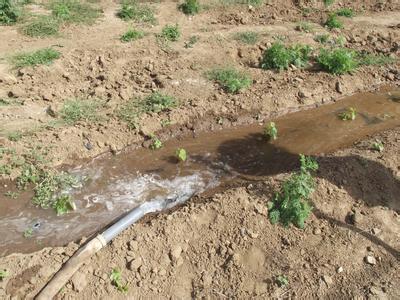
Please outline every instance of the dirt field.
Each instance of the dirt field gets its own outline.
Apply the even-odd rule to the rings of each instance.
[[[121,43],[119,38],[132,24],[116,18],[119,2],[101,1],[93,4],[103,9],[103,14],[92,26],[72,25],[62,28],[60,36],[40,39],[23,36],[16,26],[0,26],[0,72],[0,97],[24,104],[0,106],[0,145],[22,154],[37,148],[45,148],[49,166],[72,165],[106,152],[117,152],[129,146],[149,146],[145,141],[150,134],[156,134],[164,141],[174,136],[265,120],[269,116],[314,104],[324,104],[358,92],[374,90],[387,85],[400,86],[400,61],[386,65],[364,66],[348,74],[335,76],[314,68],[302,69],[291,67],[287,71],[277,72],[258,68],[263,51],[279,38],[288,43],[306,43],[317,49],[321,46],[314,40],[315,35],[328,33],[334,37],[344,36],[348,48],[400,58],[400,2],[393,1],[342,1],[329,8],[352,7],[358,13],[352,18],[343,18],[344,28],[330,31],[321,25],[329,12],[322,3],[311,1],[271,1],[256,8],[246,5],[215,6],[189,18],[177,9],[177,2],[149,3],[156,11],[157,25],[136,25],[147,33],[143,39],[130,43]],[[58,294],[59,299],[112,299],[116,298],[173,299],[202,298],[210,299],[245,298],[400,299],[400,197],[400,127],[377,135],[346,149],[320,157],[316,191],[313,195],[314,211],[304,230],[269,224],[266,203],[288,174],[282,174],[251,182],[233,182],[213,195],[198,197],[171,213],[149,218],[129,229],[89,261]],[[14,254],[0,259],[0,270],[6,269],[10,275],[0,281],[0,299],[31,299],[79,246],[73,243],[63,248],[47,248],[32,254]],[[116,115],[117,109],[131,98],[147,95],[153,91],[159,91],[176,97],[181,103],[178,107],[166,112],[145,114],[139,121],[140,129],[131,130]],[[203,74],[216,66],[233,66],[248,73],[254,79],[251,87],[237,94],[227,94]],[[73,125],[52,126],[60,119],[59,112],[67,99],[99,100],[98,113],[103,117],[93,122],[80,121]],[[18,52],[39,49],[50,45],[61,52],[61,58],[50,65],[14,70],[6,58]],[[167,49],[161,48],[155,36],[165,24],[179,24],[183,36]],[[108,278],[113,267],[122,270],[122,281],[130,287],[126,294],[118,291]],[[236,32],[257,31],[261,37],[255,45],[246,45],[232,38]],[[296,30],[299,21],[312,22],[313,32],[308,33]],[[383,152],[371,151],[369,145],[379,138],[386,148]],[[192,48],[184,48],[191,35],[199,38]],[[16,168],[2,179],[12,179],[19,175],[20,169]],[[33,12],[44,9],[38,4],[30,4],[25,8]],[[22,138],[10,141],[9,134],[22,131]],[[278,285],[278,276],[287,276],[288,284]],[[304,7],[313,8],[305,15]]]

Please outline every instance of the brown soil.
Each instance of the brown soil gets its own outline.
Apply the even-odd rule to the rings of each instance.
[[[129,26],[114,16],[119,4],[102,1],[104,16],[93,26],[71,26],[63,29],[61,37],[45,39],[33,39],[21,36],[14,27],[0,27],[0,53],[0,57],[6,57],[18,51],[58,45],[63,57],[52,65],[14,71],[5,61],[0,61],[0,98],[9,97],[24,101],[24,105],[1,107],[0,145],[22,152],[37,146],[50,146],[49,153],[53,165],[74,164],[78,159],[91,158],[105,152],[124,149],[127,145],[140,145],[147,134],[164,131],[163,138],[203,129],[213,130],[222,116],[224,127],[262,119],[274,113],[314,104],[322,104],[359,91],[374,90],[384,85],[400,85],[399,64],[364,67],[348,75],[335,76],[314,70],[292,69],[278,73],[257,68],[262,52],[279,35],[289,43],[300,42],[319,47],[313,38],[316,33],[328,33],[320,24],[328,12],[322,6],[302,1],[275,1],[256,9],[245,6],[210,9],[189,19],[177,10],[175,1],[150,4],[157,8],[159,24],[145,29],[150,34],[134,44],[123,44],[117,39]],[[60,298],[90,299],[97,298],[109,299],[126,297],[110,284],[109,275],[113,267],[120,268],[129,287],[128,295],[132,298],[309,298],[400,299],[400,221],[399,217],[400,173],[400,127],[373,137],[350,148],[319,158],[318,185],[313,197],[315,208],[305,230],[270,225],[265,203],[287,174],[280,174],[252,182],[236,182],[210,197],[199,197],[174,212],[157,216],[130,228],[92,259],[79,271],[59,294]],[[395,1],[343,1],[341,6],[351,6],[360,11],[356,18],[344,20],[346,29],[332,32],[334,36],[344,35],[350,48],[400,57],[400,4]],[[7,269],[11,274],[0,283],[0,298],[31,298],[79,246],[72,244],[64,248],[48,248],[32,254],[15,254],[0,259],[0,269]],[[145,115],[140,122],[141,131],[131,131],[113,115],[116,108],[130,98],[147,94],[153,90],[160,90],[179,99],[182,106],[167,113]],[[107,102],[101,111],[104,121],[43,129],[43,125],[55,119],[45,112],[49,105],[56,113],[66,100],[71,98],[100,99]],[[251,88],[237,95],[228,95],[204,78],[203,73],[216,65],[234,65],[248,72],[255,81]],[[159,32],[164,24],[176,22],[181,26],[183,37],[166,51],[160,49],[153,34]],[[256,46],[244,46],[231,38],[234,33],[249,30],[260,32],[263,38]],[[315,33],[303,33],[295,30],[298,20],[314,21]],[[30,131],[18,142],[9,141],[5,136],[15,130]],[[371,151],[369,146],[376,137],[384,141],[385,151],[381,153]],[[192,49],[185,49],[184,44],[194,34],[201,38]],[[275,281],[278,275],[288,276],[288,286],[279,287]],[[316,7],[308,16],[304,16],[301,7],[305,4]],[[168,119],[175,125],[166,129],[161,127],[161,121]],[[367,256],[375,264],[366,263]],[[89,141],[92,147],[85,147]]]

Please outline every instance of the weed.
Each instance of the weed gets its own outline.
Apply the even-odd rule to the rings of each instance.
[[[136,22],[139,22],[155,24],[157,22],[156,21],[153,10],[149,7],[148,6],[139,4],[136,0],[126,0],[122,1],[122,6],[120,10],[118,11],[117,16],[125,21],[132,20]]]
[[[346,40],[345,37],[341,36],[337,37],[336,40],[335,38],[333,42],[340,47],[342,47],[346,44]]]
[[[280,276],[277,276],[276,280],[277,284],[281,287],[284,287],[288,285],[289,284],[289,280],[288,280],[287,276],[283,275],[278,275]]]
[[[3,269],[4,270],[0,270],[0,280],[2,280],[9,276],[9,274],[7,270]]]
[[[266,69],[273,69],[282,70],[287,69],[291,63],[297,67],[302,68],[308,65],[310,59],[310,55],[312,50],[310,46],[298,44],[288,47],[285,46],[279,42],[276,42],[269,48],[264,52],[261,63],[261,68]]]
[[[181,35],[180,30],[178,24],[174,24],[176,25],[166,25],[164,26],[160,35],[164,40],[173,42],[174,41],[178,41]]]
[[[396,62],[396,59],[389,56],[386,56],[382,54],[376,55],[368,53],[359,53],[357,57],[357,62],[358,60],[359,65],[383,65],[392,63]]]
[[[251,86],[252,80],[248,75],[237,70],[233,68],[222,68],[218,69],[215,69],[207,73],[208,78],[217,82],[226,92],[233,93],[237,93],[241,90],[245,89]]]
[[[384,150],[384,146],[382,142],[380,140],[376,140],[372,145],[372,149],[376,151],[382,152]]]
[[[127,123],[129,129],[134,130],[132,129],[137,129],[138,125],[138,120],[142,112],[139,105],[137,101],[137,99],[133,99],[120,106],[117,111],[117,117],[121,120]]]
[[[330,39],[330,35],[328,34],[319,34],[321,35],[317,35],[314,37],[314,41],[318,42],[319,43],[324,44],[328,43]]]
[[[66,123],[71,125],[76,123],[79,121],[90,121],[88,122],[98,121],[100,118],[97,113],[99,106],[99,102],[91,100],[81,100],[77,99],[75,100],[69,100],[65,102],[63,107],[60,112],[60,116]]]
[[[190,15],[194,15],[200,12],[200,5],[198,0],[185,0],[185,2],[179,5],[179,9],[185,14]]]
[[[150,146],[150,149],[155,150],[159,149],[163,147],[163,145],[161,141],[162,140],[159,140],[156,136],[152,135],[151,138],[152,142]]]
[[[354,11],[350,8],[342,8],[335,11],[336,15],[350,18],[354,16],[355,15]]]
[[[333,4],[335,0],[323,0],[325,6],[329,6]]]
[[[11,141],[16,142],[22,139],[23,136],[21,132],[17,131],[13,132],[12,132],[8,134],[8,139]]]
[[[17,199],[19,194],[17,192],[7,191],[8,192],[4,193],[5,196],[10,198],[13,199]]]
[[[180,148],[176,150],[176,156],[178,160],[178,161],[185,162],[187,159],[187,153],[185,149],[181,148]]]
[[[10,175],[12,170],[11,166],[6,164],[4,165],[0,165],[0,175]]]
[[[278,131],[274,122],[269,122],[264,129],[264,135],[269,139],[276,140],[278,135]]]
[[[31,183],[35,184],[39,181],[41,172],[35,165],[31,164],[27,164],[25,165],[24,165],[20,175],[17,178],[17,188],[21,190],[22,189],[26,189],[27,185]]]
[[[334,74],[343,74],[352,71],[357,68],[358,64],[356,59],[358,54],[352,50],[344,48],[339,48],[333,50],[321,49],[319,54],[316,60],[323,69],[328,72]]]
[[[264,0],[220,0],[220,1],[224,6],[237,5],[244,5],[259,6],[264,3]]]
[[[140,39],[144,37],[144,32],[139,30],[131,29],[121,35],[120,40],[123,42],[129,42],[134,41]]]
[[[71,196],[67,195],[61,195],[53,202],[52,206],[55,211],[56,211],[57,215],[58,216],[62,215],[72,210],[75,210],[76,208],[75,203],[72,201]]]
[[[0,24],[9,25],[17,22],[17,21],[19,17],[20,13],[15,5],[12,0],[0,0]]]
[[[61,54],[57,51],[51,48],[43,48],[45,49],[41,49],[31,52],[24,53],[18,54],[16,55],[11,58],[13,64],[16,68],[20,68],[30,66],[45,65],[49,65],[55,60],[59,58]]]
[[[53,0],[50,4],[50,8],[52,11],[52,15],[58,20],[62,22],[71,23],[78,23],[91,24],[98,18],[100,14],[100,10],[94,8],[90,5],[86,3],[82,3],[77,0]]]
[[[269,209],[269,218],[272,224],[280,222],[285,226],[288,226],[292,223],[300,228],[304,228],[304,222],[308,217],[312,210],[312,208],[308,202],[309,197],[314,190],[315,183],[310,171],[315,171],[319,168],[317,162],[311,158],[300,154],[300,160],[301,166],[299,171],[291,175],[289,179],[284,182],[279,192],[275,194],[273,201],[269,203],[268,207]]]
[[[343,24],[338,18],[336,14],[330,14],[327,19],[324,25],[328,27],[328,28],[332,30],[332,29],[336,28],[340,29],[343,28]]]
[[[154,112],[156,113],[164,111],[177,106],[177,101],[174,97],[159,93],[160,92],[155,92],[150,95],[144,98],[144,99],[141,103],[145,112]]]
[[[126,284],[122,284],[121,282],[122,278],[122,274],[121,271],[116,268],[114,268],[111,273],[110,276],[111,283],[116,287],[118,291],[123,292],[127,292],[128,290],[128,286],[126,282]]]
[[[23,235],[25,238],[31,238],[33,235],[33,229],[31,228],[27,228],[29,229],[24,230]]]
[[[338,117],[342,120],[345,121],[352,121],[356,119],[356,117],[357,113],[355,109],[351,107],[349,107],[343,112],[339,113]]]
[[[307,22],[299,22],[296,26],[296,30],[303,32],[310,33],[314,31],[314,29],[312,25],[313,24],[311,24]]]
[[[248,32],[241,32],[237,33],[234,35],[234,39],[241,42],[245,44],[253,45],[257,43],[259,39],[259,34],[256,32],[246,31]]]
[[[185,42],[184,47],[187,48],[193,48],[194,44],[198,42],[199,41],[199,37],[197,36],[191,36],[189,39],[189,41]]]
[[[21,30],[23,34],[24,34],[31,37],[39,37],[43,38],[44,37],[56,35],[59,31],[60,25],[59,21],[50,16],[46,16],[42,15],[44,16],[38,16],[34,19],[24,26],[23,26]]]

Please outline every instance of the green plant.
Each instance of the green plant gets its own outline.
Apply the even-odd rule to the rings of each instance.
[[[62,215],[72,210],[76,210],[76,206],[74,202],[72,201],[71,196],[67,195],[62,195],[58,197],[57,197],[55,201],[53,202],[52,206],[55,211],[56,211],[57,215],[58,216]]]
[[[5,278],[9,276],[9,274],[7,270],[3,269],[4,270],[0,270],[0,280],[4,280]]]
[[[355,120],[356,118],[357,113],[355,109],[351,107],[349,107],[344,111],[340,113],[338,115],[341,120],[346,121],[350,120],[351,121]]]
[[[35,183],[39,181],[41,172],[35,165],[31,164],[28,164],[24,165],[19,176],[16,178],[17,188],[21,190],[26,189],[27,185],[31,183],[35,184]]]
[[[160,35],[164,40],[169,41],[178,41],[181,35],[180,30],[178,24],[174,24],[176,25],[166,25],[164,26]]]
[[[321,49],[319,54],[316,60],[323,70],[333,74],[343,74],[352,71],[358,67],[357,58],[357,53],[352,50],[344,48],[339,48],[337,49],[329,50],[325,49]]]
[[[176,157],[179,161],[183,162],[187,160],[187,153],[185,149],[181,148],[180,148],[176,150]]]
[[[119,119],[127,123],[128,128],[132,130],[133,129],[137,129],[138,125],[138,120],[142,112],[138,103],[137,99],[132,99],[126,103],[121,105],[118,109],[116,114]]]
[[[268,138],[274,140],[276,140],[278,135],[278,131],[274,122],[270,122],[265,126],[264,131],[264,135]]]
[[[13,199],[17,199],[19,194],[16,192],[8,191],[4,193],[5,196],[10,198]]]
[[[313,25],[308,22],[301,21],[303,22],[299,22],[296,26],[296,30],[303,32],[310,33],[314,31]]]
[[[248,75],[237,70],[233,68],[217,68],[207,73],[208,78],[216,82],[226,91],[230,93],[237,93],[241,90],[245,89],[251,86],[252,80]]]
[[[330,14],[327,19],[324,25],[328,27],[328,28],[332,30],[332,29],[337,28],[339,29],[343,28],[343,24],[339,19],[336,14]]]
[[[43,16],[38,16],[31,21],[24,25],[21,30],[23,34],[24,34],[31,37],[38,37],[42,38],[44,37],[56,35],[59,31],[60,25],[59,21],[50,16],[41,15]]]
[[[58,20],[62,22],[71,23],[77,23],[92,24],[100,15],[100,10],[94,8],[90,5],[77,0],[52,0],[49,5],[52,12],[53,17]]]
[[[143,106],[144,112],[154,112],[156,113],[164,111],[177,106],[178,102],[177,101],[174,97],[163,94],[158,92],[155,92],[146,97],[141,101],[141,105]]]
[[[185,0],[185,2],[179,5],[179,9],[185,14],[190,15],[194,15],[200,12],[200,5],[198,0]]]
[[[199,38],[198,36],[191,36],[189,39],[189,41],[185,42],[184,47],[187,48],[193,48],[194,44],[198,42]]]
[[[150,145],[150,149],[155,150],[159,149],[163,147],[163,145],[160,139],[159,140],[156,136],[152,135],[151,137],[152,143]]]
[[[29,66],[44,65],[49,65],[55,60],[59,58],[61,54],[58,51],[51,48],[43,48],[45,49],[41,49],[31,52],[24,53],[18,54],[12,57],[11,60],[13,64],[16,68],[20,68]]]
[[[261,64],[261,68],[266,69],[273,69],[282,70],[287,69],[291,63],[297,67],[302,68],[308,65],[310,59],[310,55],[312,50],[310,46],[298,44],[290,47],[285,46],[279,42],[275,42],[274,44],[263,53]]]
[[[245,32],[239,32],[234,35],[234,39],[241,42],[245,44],[253,45],[257,43],[259,39],[259,34],[256,32],[247,31]]]
[[[11,141],[17,142],[18,141],[21,139],[22,139],[23,135],[22,133],[18,131],[13,131],[15,132],[10,132],[8,135],[8,139]]]
[[[90,121],[88,122],[98,121],[100,118],[97,112],[100,105],[100,103],[92,100],[84,100],[77,99],[73,100],[69,100],[65,102],[63,107],[60,112],[61,118],[68,124],[72,125],[79,121]]]
[[[111,283],[116,287],[118,291],[123,292],[127,292],[128,290],[128,284],[122,284],[121,282],[122,278],[122,274],[120,270],[116,268],[114,268],[111,273],[110,276]]]
[[[16,6],[15,5],[12,0],[0,0],[0,24],[9,25],[15,23],[16,23],[19,17],[20,13]]]
[[[384,150],[384,146],[382,142],[380,140],[376,140],[372,145],[372,149],[377,151],[382,152]]]
[[[280,287],[284,287],[288,285],[289,284],[289,280],[288,280],[287,276],[283,275],[280,275],[276,277],[276,281],[277,283]]]
[[[144,32],[139,30],[131,29],[121,35],[120,40],[123,42],[129,42],[134,41],[140,39],[144,37]]]
[[[329,6],[333,4],[335,0],[323,0],[325,6]]]
[[[336,15],[341,16],[347,17],[350,18],[354,16],[355,15],[354,11],[350,8],[341,8],[335,11]]]
[[[309,216],[312,210],[312,208],[308,201],[311,194],[314,190],[315,183],[310,171],[315,171],[318,169],[318,165],[316,161],[310,157],[305,156],[301,154],[300,157],[300,171],[296,172],[290,176],[290,178],[283,183],[280,191],[275,194],[273,201],[268,203],[269,213],[269,218],[272,224],[280,222],[285,226],[288,226],[292,223],[300,228],[304,228],[304,222]]]
[[[122,6],[120,10],[118,11],[117,16],[125,21],[132,20],[136,22],[139,22],[155,24],[156,23],[156,19],[155,19],[153,10],[149,7],[148,6],[139,4],[136,0],[125,0],[123,1],[122,2]]]
[[[25,238],[31,238],[33,235],[33,229],[31,228],[26,228],[28,229],[24,230],[23,235]]]
[[[376,55],[368,53],[358,53],[357,58],[358,64],[361,65],[383,65],[392,63],[396,62],[396,59],[389,56],[386,56],[382,54]]]

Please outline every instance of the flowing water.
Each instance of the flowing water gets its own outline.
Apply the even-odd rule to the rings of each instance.
[[[196,138],[190,137],[178,140],[174,139],[167,142],[161,150],[140,149],[106,158],[96,159],[89,163],[69,170],[81,178],[82,186],[69,191],[77,207],[75,211],[57,217],[53,210],[44,210],[33,206],[30,202],[31,192],[22,193],[19,198],[14,200],[0,196],[0,254],[31,251],[47,246],[63,245],[69,242],[94,233],[141,203],[159,197],[169,198],[185,195],[184,201],[195,194],[199,194],[235,177],[261,176],[272,175],[292,170],[298,167],[298,153],[317,155],[330,152],[347,146],[369,135],[400,125],[400,90],[393,90],[389,92],[361,93],[341,100],[335,103],[308,110],[291,113],[273,120],[279,131],[277,141],[270,142],[262,135],[263,127],[259,124],[201,133]],[[357,109],[357,118],[353,121],[343,121],[338,118],[338,114],[350,107]],[[190,156],[185,163],[178,163],[173,155],[178,147],[185,148]],[[23,234],[26,229],[32,229],[32,237],[26,238]],[[10,187],[0,187],[1,196]]]

